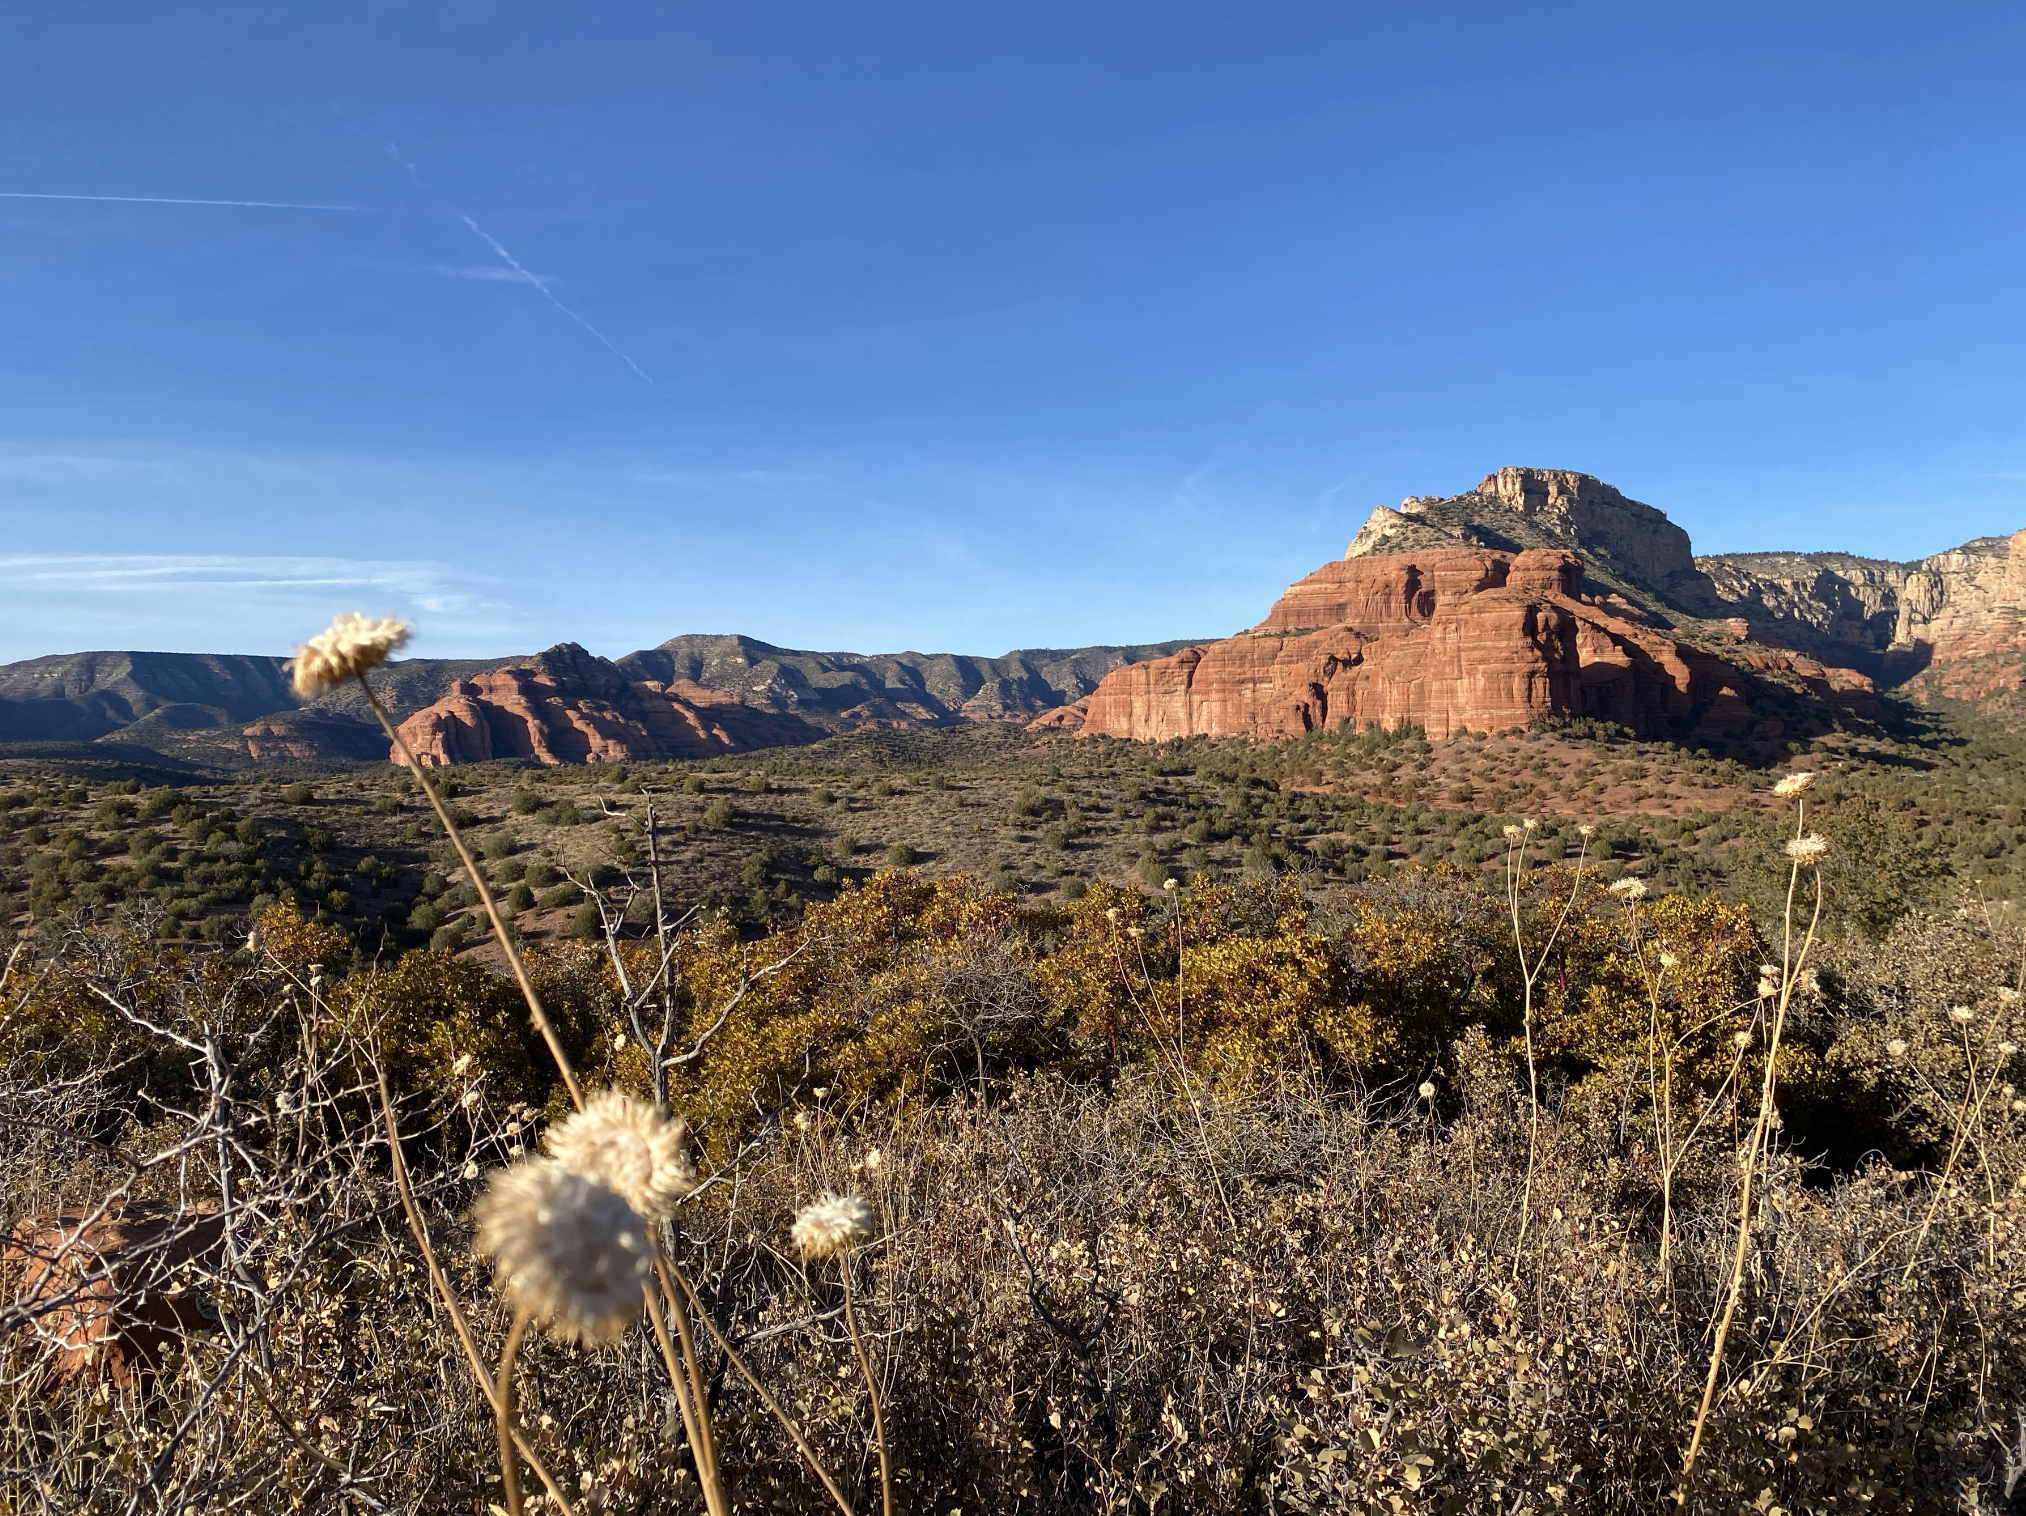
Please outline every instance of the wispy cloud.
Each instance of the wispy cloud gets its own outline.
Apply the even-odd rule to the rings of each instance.
[[[96,648],[149,645],[189,650],[282,651],[321,627],[335,611],[393,612],[420,622],[434,649],[509,633],[516,616],[483,579],[434,561],[353,559],[317,556],[205,554],[17,554],[0,556],[0,658]]]
[[[0,192],[0,199],[189,206],[199,206],[333,212],[356,212],[361,208],[353,205],[195,198],[73,194],[30,192]]]
[[[250,590],[324,588],[375,589],[404,595],[439,594],[452,575],[447,566],[423,561],[378,561],[335,558],[233,555],[107,555],[63,554],[0,556],[0,585],[22,588],[62,589],[67,592],[171,593],[196,588]]]

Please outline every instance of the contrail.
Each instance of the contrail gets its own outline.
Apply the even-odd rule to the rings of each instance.
[[[348,205],[208,199],[41,193],[27,192],[0,192],[0,198],[87,202],[264,208],[315,211],[355,212],[360,208]]]
[[[545,281],[528,270],[470,216],[462,211],[455,211],[460,219],[518,276],[541,293],[559,310],[589,333],[652,387],[659,390],[659,384],[628,355],[586,319],[562,302],[553,292]]]

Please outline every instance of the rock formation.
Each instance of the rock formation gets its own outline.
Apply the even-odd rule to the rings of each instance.
[[[224,1220],[208,1202],[183,1211],[157,1202],[133,1201],[102,1214],[71,1213],[21,1217],[15,1224],[0,1260],[0,1279],[17,1321],[52,1353],[49,1368],[57,1383],[85,1374],[102,1374],[124,1388],[134,1385],[137,1372],[157,1363],[165,1350],[190,1334],[211,1329],[215,1320],[199,1284],[203,1275],[218,1268]]]
[[[1938,695],[1970,700],[1997,712],[2026,711],[2026,533],[1982,539],[1906,564],[1839,553],[1745,553],[1690,557],[1688,537],[1660,512],[1585,474],[1506,467],[1458,497],[1409,497],[1397,510],[1379,506],[1351,544],[1348,556],[1357,558],[1474,544],[1506,550],[1560,546],[1582,555],[1586,596],[1616,604],[1622,615],[1641,609],[1655,622],[1691,639],[1746,641],[1853,670],[1917,698]]]
[[[1772,736],[1786,729],[1773,691],[1862,709],[1873,693],[1868,678],[1768,649],[1757,660],[1723,656],[1657,629],[1648,614],[1611,594],[1585,594],[1583,560],[1565,549],[1500,550],[1452,546],[1432,550],[1368,554],[1327,564],[1288,589],[1260,625],[1233,638],[1113,672],[1086,701],[1035,723],[1044,729],[1080,725],[1080,733],[1152,740],[1198,735],[1284,737],[1341,724],[1420,724],[1431,737],[1528,724],[1537,718],[1592,716],[1645,733]]]
[[[799,718],[752,709],[733,696],[680,679],[670,683],[627,679],[613,663],[565,643],[528,662],[480,674],[454,684],[447,695],[402,722],[398,730],[424,768],[504,758],[527,758],[547,764],[698,758],[818,740],[825,733]]]

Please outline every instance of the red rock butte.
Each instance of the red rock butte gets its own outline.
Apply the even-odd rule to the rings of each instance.
[[[626,680],[604,662],[568,644],[527,664],[498,669],[454,684],[444,697],[407,718],[397,729],[423,768],[500,759],[532,759],[544,765],[698,758],[816,740],[825,734],[800,718],[750,708],[734,696],[681,679],[668,683]]]
[[[1432,737],[1526,725],[1539,718],[1592,716],[1638,731],[1776,735],[1779,721],[1757,709],[1754,669],[1851,705],[1871,696],[1870,680],[1792,654],[1726,659],[1659,631],[1648,614],[1615,595],[1584,595],[1582,558],[1560,548],[1512,552],[1460,547],[1349,558],[1329,563],[1290,587],[1259,625],[1230,639],[1114,670],[1086,700],[1042,718],[1037,727],[1080,728],[1081,735],[1157,740],[1200,735],[1280,738],[1325,727],[1418,724]]]

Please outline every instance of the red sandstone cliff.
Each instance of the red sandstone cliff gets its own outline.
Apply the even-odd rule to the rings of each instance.
[[[1658,631],[1647,614],[1612,597],[1584,597],[1582,560],[1568,551],[1450,548],[1333,561],[1289,588],[1259,627],[1220,642],[1114,670],[1084,702],[1041,718],[1038,727],[1064,729],[1081,720],[1081,734],[1156,740],[1193,735],[1286,737],[1324,726],[1417,723],[1438,740],[1462,729],[1498,729],[1556,716],[1595,716],[1640,731],[1776,734],[1783,726],[1760,701],[1764,683],[1858,706],[1871,696],[1870,680],[1793,655],[1756,648],[1749,657],[1722,658]]]
[[[454,685],[446,696],[403,721],[398,730],[424,768],[501,758],[531,758],[545,765],[697,758],[814,741],[826,734],[800,718],[752,709],[733,696],[681,679],[668,683],[626,680],[612,665],[570,644],[538,656],[532,663],[482,673]]]

